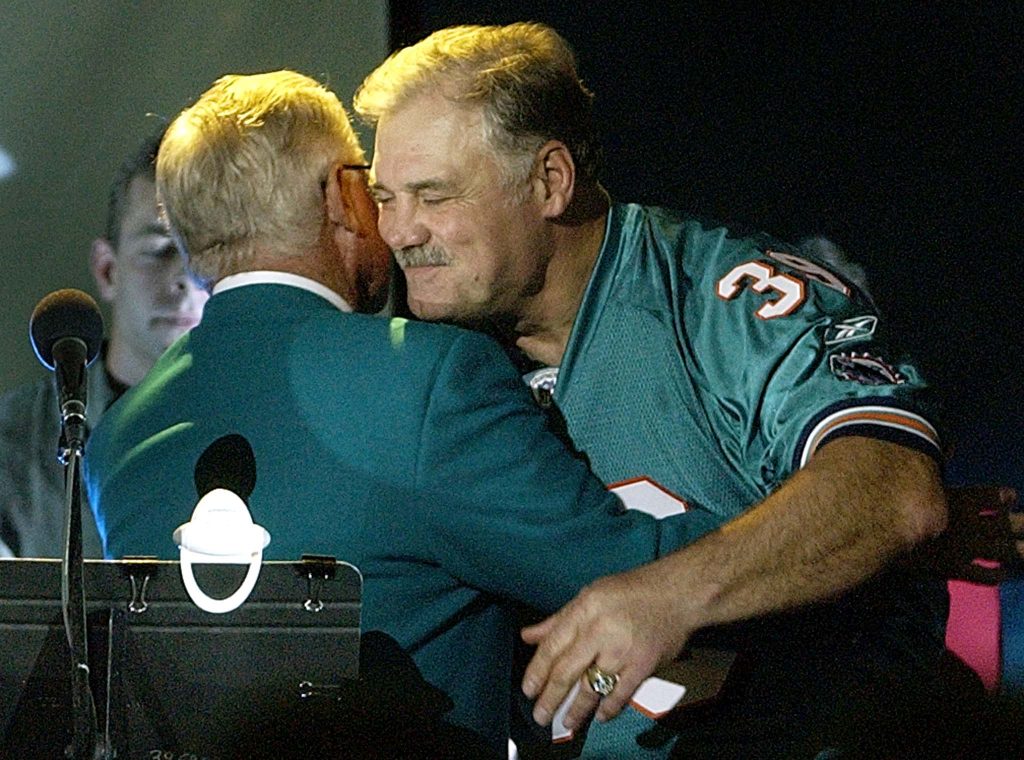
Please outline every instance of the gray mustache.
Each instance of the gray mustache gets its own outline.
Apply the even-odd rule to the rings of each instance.
[[[418,246],[393,251],[397,262],[403,269],[428,266],[444,266],[451,263],[450,258],[444,250],[437,247]]]

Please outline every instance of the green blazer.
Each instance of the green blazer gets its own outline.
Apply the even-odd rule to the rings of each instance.
[[[147,377],[109,410],[89,440],[86,461],[87,485],[107,557],[144,554],[176,559],[172,530],[189,519],[197,500],[192,480],[196,460],[211,442],[225,434],[240,433],[253,446],[258,480],[249,501],[254,520],[271,532],[267,559],[296,559],[303,553],[328,554],[357,565],[364,577],[362,630],[380,629],[394,637],[413,657],[426,679],[450,695],[456,705],[449,718],[503,746],[507,735],[507,707],[511,642],[517,634],[509,602],[523,602],[547,612],[559,608],[595,577],[638,565],[710,528],[697,514],[660,522],[636,512],[624,513],[619,501],[557,440],[502,350],[485,336],[452,327],[344,313],[311,292],[285,285],[260,284],[224,291],[208,301],[202,323],[168,349]]]

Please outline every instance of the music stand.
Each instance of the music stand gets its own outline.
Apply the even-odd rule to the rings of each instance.
[[[178,562],[148,560],[85,561],[84,578],[89,638],[90,676],[101,728],[119,758],[219,758],[235,756],[240,740],[279,722],[293,721],[305,708],[359,674],[361,576],[354,566],[325,557],[309,557],[297,562],[265,562],[250,598],[236,611],[216,616],[195,606],[183,588]],[[61,615],[60,560],[0,560],[0,704],[0,755],[7,757],[61,757],[71,740],[70,691],[67,675],[68,646]],[[247,568],[241,565],[196,566],[197,581],[212,596],[225,596],[236,587]]]

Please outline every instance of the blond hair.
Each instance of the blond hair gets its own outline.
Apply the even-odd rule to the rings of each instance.
[[[418,43],[395,52],[366,78],[354,96],[353,109],[372,125],[422,91],[435,90],[454,102],[482,105],[484,140],[497,155],[507,182],[523,181],[532,169],[535,151],[546,141],[554,138],[568,145],[581,179],[596,180],[599,146],[591,118],[592,95],[578,77],[574,54],[565,40],[545,24],[521,22],[505,26],[457,26],[437,31]]]
[[[202,278],[215,280],[246,268],[256,251],[285,258],[306,253],[316,244],[323,216],[323,184],[332,161],[361,162],[364,156],[344,109],[335,95],[312,79],[290,70],[259,74],[223,76],[170,124],[160,146],[156,166],[157,190],[168,225],[189,254],[191,268]]]

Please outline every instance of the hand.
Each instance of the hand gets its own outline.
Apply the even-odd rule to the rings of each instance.
[[[997,584],[1007,575],[1007,565],[1024,557],[1024,515],[1009,512],[1017,502],[1017,494],[1012,488],[993,486],[970,486],[946,489],[949,515],[947,530],[922,550],[923,555],[936,572],[947,578],[964,580],[982,584]]]
[[[562,723],[571,730],[581,725],[598,706],[597,719],[605,722],[619,713],[643,681],[662,663],[671,660],[683,647],[693,630],[680,619],[685,606],[661,577],[662,568],[656,563],[629,572],[603,578],[590,585],[561,610],[538,624],[522,629],[523,641],[539,646],[525,672],[522,688],[527,697],[536,699],[533,716],[538,725],[547,725],[559,706],[590,665],[595,664],[604,671],[618,675],[618,682],[610,695],[603,698],[584,681]]]

